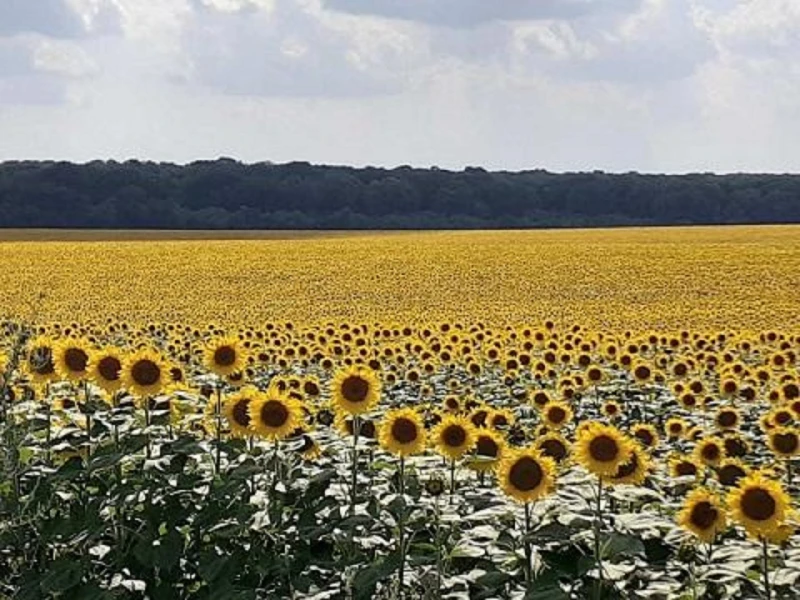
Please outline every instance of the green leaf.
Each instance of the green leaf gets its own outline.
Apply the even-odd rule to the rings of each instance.
[[[630,557],[637,556],[645,558],[645,548],[644,544],[640,538],[630,535],[613,532],[605,535],[601,539],[601,556],[605,559],[611,559],[626,556]]]
[[[508,574],[501,571],[492,571],[486,573],[478,578],[475,582],[478,586],[492,590],[496,590],[500,588],[510,581],[513,578]]]
[[[390,575],[399,568],[400,562],[400,557],[398,553],[394,553],[374,563],[368,567],[358,572],[353,580],[353,587],[357,598],[362,599],[372,598],[375,585],[380,581]]]
[[[40,582],[40,586],[43,591],[47,593],[61,593],[80,583],[82,575],[82,563],[71,558],[59,558],[52,562],[42,577]]]

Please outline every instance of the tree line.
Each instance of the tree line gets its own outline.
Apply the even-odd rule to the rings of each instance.
[[[517,172],[492,172],[470,166],[462,171],[402,166],[393,169],[313,165],[306,162],[246,164],[226,158],[182,165],[135,161],[95,161],[84,164],[49,161],[13,161],[0,163],[0,227],[210,229],[387,229],[565,227],[746,223],[800,223],[800,175],[739,174],[721,175],[712,174],[662,175],[633,173],[613,174],[600,171],[557,174],[540,169]]]

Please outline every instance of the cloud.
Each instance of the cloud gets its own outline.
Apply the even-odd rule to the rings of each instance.
[[[0,36],[8,36],[20,33],[37,33],[58,38],[74,38],[83,35],[85,31],[85,27],[81,17],[67,0],[3,0],[0,6]]]
[[[511,21],[545,19],[572,19],[599,12],[628,12],[640,4],[639,0],[425,0],[325,0],[325,6],[330,9],[353,14],[378,16],[395,19],[400,19],[447,27],[474,27],[484,23],[496,21]]]

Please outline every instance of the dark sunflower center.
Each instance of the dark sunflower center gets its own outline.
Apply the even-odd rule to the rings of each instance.
[[[269,427],[275,428],[279,428],[286,424],[289,418],[289,412],[284,403],[278,400],[269,400],[262,405],[260,413],[261,421]]]
[[[170,369],[170,375],[173,381],[178,382],[184,381],[183,380],[183,374],[182,370],[178,367],[174,367]]]
[[[316,383],[311,381],[304,382],[303,388],[305,393],[310,396],[317,396],[319,393],[319,387]]]
[[[495,427],[499,426],[501,427],[507,425],[508,425],[508,420],[506,416],[504,415],[495,415],[493,419],[493,423]]]
[[[696,475],[697,471],[697,468],[695,464],[688,461],[684,461],[677,464],[676,471],[679,476]]]
[[[741,509],[745,516],[753,520],[760,521],[764,521],[769,519],[774,516],[777,508],[776,503],[774,499],[769,492],[761,488],[754,488],[746,491],[741,498]]]
[[[640,429],[635,432],[635,437],[648,447],[653,445],[655,441],[653,435],[649,430],[645,429]]]
[[[671,423],[669,427],[671,434],[676,435],[680,434],[682,432],[683,428],[681,424],[677,423]]]
[[[747,452],[747,448],[743,442],[738,439],[734,437],[735,438],[726,438],[725,443],[726,454],[732,457],[739,457],[744,456]]]
[[[800,386],[794,383],[790,383],[783,386],[783,391],[784,395],[787,400],[792,400],[800,397]]]
[[[791,421],[791,416],[788,412],[784,411],[779,411],[775,417],[775,422],[781,425],[784,425]]]
[[[716,523],[719,513],[717,509],[708,501],[701,501],[693,507],[690,517],[691,523],[696,527],[703,530],[710,528]]]
[[[713,461],[720,458],[720,448],[715,444],[707,444],[703,446],[701,453],[704,459]]]
[[[499,447],[495,440],[487,436],[480,436],[477,441],[476,446],[476,452],[479,456],[495,458],[498,455]]]
[[[634,474],[637,470],[639,466],[639,462],[636,454],[632,454],[630,460],[625,464],[620,466],[614,476],[617,480],[618,479],[624,478]]]
[[[537,392],[534,397],[534,403],[539,406],[545,405],[549,400],[548,394],[541,392]]]
[[[548,418],[550,422],[557,424],[561,423],[565,420],[566,416],[566,411],[562,407],[557,406],[551,407],[548,411]]]
[[[736,414],[732,412],[727,411],[722,413],[718,416],[718,422],[720,426],[725,427],[731,427],[735,425],[737,420]]]
[[[392,424],[391,433],[394,440],[401,444],[408,444],[416,440],[418,435],[418,432],[416,423],[410,419],[403,417],[399,417]]]
[[[729,381],[724,384],[723,388],[724,392],[728,394],[732,394],[736,392],[737,388],[737,387],[736,383],[732,381]]]
[[[602,372],[598,369],[590,369],[587,375],[590,381],[595,381],[595,382],[600,380],[602,376]]]
[[[467,434],[464,428],[460,425],[451,425],[446,427],[442,435],[442,439],[445,445],[451,447],[460,447],[466,442]]]
[[[142,386],[148,386],[153,385],[159,381],[161,375],[161,371],[158,365],[151,360],[147,359],[142,359],[133,364],[131,371],[131,376],[135,383]]]
[[[591,440],[589,447],[589,453],[592,459],[601,462],[608,462],[616,460],[620,452],[619,444],[611,437],[607,435],[600,435]]]
[[[544,475],[542,468],[536,460],[530,457],[525,456],[517,460],[510,469],[509,476],[509,481],[513,487],[524,492],[530,491],[536,489],[542,482]]]
[[[540,447],[544,455],[552,458],[559,462],[565,458],[567,453],[565,445],[560,441],[556,439],[548,439],[541,443]]]
[[[250,417],[248,409],[250,401],[249,399],[242,399],[237,401],[233,408],[232,413],[233,419],[236,423],[238,425],[242,427],[247,427],[250,422]]]
[[[214,363],[223,367],[228,367],[234,364],[236,360],[236,350],[230,346],[221,346],[214,351]]]
[[[366,438],[370,439],[374,439],[376,434],[375,424],[371,421],[362,421],[360,425],[360,434]]]
[[[612,415],[616,414],[618,410],[618,407],[614,404],[608,404],[605,406],[605,410],[607,414]]]
[[[649,378],[651,372],[649,368],[644,366],[640,366],[635,369],[634,374],[637,379],[643,380]]]
[[[349,376],[341,383],[341,391],[342,395],[348,402],[355,403],[360,403],[365,401],[368,395],[369,389],[369,382],[358,376]]]
[[[797,451],[799,442],[797,434],[793,432],[788,432],[786,433],[778,433],[773,436],[773,443],[778,452],[785,454],[791,454]]]
[[[472,423],[477,427],[481,427],[485,425],[486,419],[488,415],[487,410],[479,410],[474,413],[471,418]]]
[[[97,364],[97,369],[102,378],[108,381],[118,381],[121,367],[120,360],[112,356],[108,356],[102,358]]]
[[[64,357],[64,361],[70,371],[77,372],[81,372],[85,371],[88,360],[88,356],[86,352],[79,348],[70,348],[65,351]]]
[[[452,410],[457,409],[459,406],[458,400],[455,398],[448,398],[446,402],[447,409],[448,408]]]
[[[726,486],[731,486],[736,485],[741,478],[744,477],[745,473],[743,469],[737,465],[733,464],[722,466],[718,471],[718,478],[721,483]]]

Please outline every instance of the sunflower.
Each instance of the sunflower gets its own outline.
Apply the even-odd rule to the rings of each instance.
[[[733,430],[737,429],[741,421],[741,416],[738,410],[732,407],[724,407],[718,411],[715,417],[715,423],[719,429],[726,430]]]
[[[475,443],[476,437],[476,431],[473,425],[467,418],[457,416],[449,415],[444,417],[440,423],[436,426],[432,432],[432,442],[440,454],[452,460],[456,460],[462,457],[466,453],[471,450]]]
[[[302,434],[302,445],[297,450],[303,459],[309,462],[313,462],[322,456],[322,450],[321,448],[314,438],[307,434]]]
[[[617,401],[613,400],[607,400],[603,405],[602,410],[604,415],[612,419],[619,417],[622,411],[621,405]]]
[[[390,453],[403,457],[423,452],[426,445],[426,433],[422,417],[418,412],[410,408],[393,409],[386,413],[380,426],[379,439],[381,446]]]
[[[800,451],[800,437],[797,432],[793,429],[785,427],[780,427],[770,430],[767,435],[768,444],[771,451],[778,457],[787,458],[797,455]]]
[[[255,387],[249,386],[240,390],[236,393],[229,395],[225,400],[223,408],[223,414],[229,424],[232,435],[239,437],[248,437],[254,433],[250,428],[251,423],[250,408],[251,403],[260,396],[260,392]]]
[[[687,421],[677,417],[672,417],[666,421],[665,427],[664,427],[666,435],[673,440],[682,437],[688,427]]]
[[[789,497],[778,482],[767,479],[763,474],[756,471],[743,478],[739,483],[738,487],[729,492],[727,499],[727,505],[734,520],[745,528],[747,534],[753,537],[770,537],[778,532],[780,526],[784,524],[790,505]]]
[[[644,423],[634,424],[631,430],[632,435],[647,449],[652,449],[658,446],[659,442],[659,436],[656,428],[652,425]]]
[[[718,496],[703,488],[699,488],[692,491],[685,499],[682,510],[678,514],[677,519],[680,526],[694,535],[703,542],[711,544],[717,536],[724,531],[727,525],[726,513]]]
[[[54,361],[53,359],[55,343],[49,338],[43,336],[39,336],[30,342],[28,348],[26,364],[26,369],[33,383],[45,383],[53,380],[56,376]]]
[[[491,411],[487,418],[488,421],[492,428],[501,430],[513,425],[515,421],[515,416],[510,410],[503,408],[501,409],[495,409]]]
[[[222,377],[241,371],[246,365],[246,357],[241,345],[240,341],[237,337],[229,336],[210,341],[204,349],[204,362],[208,370]]]
[[[570,446],[567,440],[558,433],[547,433],[540,437],[536,441],[536,447],[543,455],[551,458],[558,463],[562,462],[569,456],[570,450]]]
[[[692,456],[677,454],[670,458],[668,462],[670,475],[677,478],[690,476],[697,477],[700,472],[700,465]]]
[[[605,482],[614,485],[618,484],[641,485],[644,481],[651,467],[650,459],[645,451],[639,445],[634,445],[630,458],[624,464],[620,465],[615,474],[612,476],[603,478]]]
[[[123,360],[121,351],[113,347],[106,347],[100,350],[94,351],[90,354],[89,367],[89,377],[97,386],[110,393],[116,392],[123,386],[122,373],[122,362]]]
[[[268,440],[278,441],[286,438],[302,425],[303,416],[301,403],[276,389],[272,388],[250,400],[248,405],[249,423],[249,428],[252,433]]]
[[[594,422],[590,422],[578,432],[575,447],[576,460],[585,468],[593,474],[604,477],[610,477],[615,475],[621,466],[629,462],[634,446],[631,440],[614,427]]]
[[[498,481],[504,493],[519,503],[528,503],[536,500],[552,492],[555,486],[555,462],[551,458],[543,456],[538,450],[530,447],[511,451],[500,461],[497,472]]]
[[[90,345],[87,340],[74,338],[68,338],[59,342],[54,349],[54,363],[56,372],[62,380],[81,381],[85,380],[89,374],[88,366],[90,351]]]
[[[167,365],[159,354],[153,350],[142,349],[128,356],[123,362],[122,372],[125,386],[131,393],[141,396],[157,394],[168,381],[168,372]]]
[[[493,471],[506,452],[506,443],[500,434],[492,430],[486,429],[478,429],[476,435],[476,440],[474,446],[474,450],[475,460],[471,461],[469,465],[472,469],[480,472]]]
[[[694,454],[697,461],[712,467],[719,465],[722,459],[725,458],[725,448],[723,439],[715,437],[706,437],[698,442],[694,450]]]
[[[550,401],[542,408],[541,413],[544,423],[550,428],[556,430],[560,429],[569,423],[573,417],[573,412],[571,408],[567,403],[558,401]]]
[[[351,415],[358,415],[368,412],[378,403],[380,395],[380,381],[374,371],[359,365],[353,365],[336,373],[332,382],[332,398],[337,409]]]
[[[725,458],[715,470],[717,478],[721,485],[728,487],[737,485],[741,479],[749,474],[750,470],[741,460],[734,458]]]
[[[454,413],[458,413],[461,408],[461,403],[458,396],[453,395],[449,395],[445,397],[443,403],[444,409],[448,412]]]

